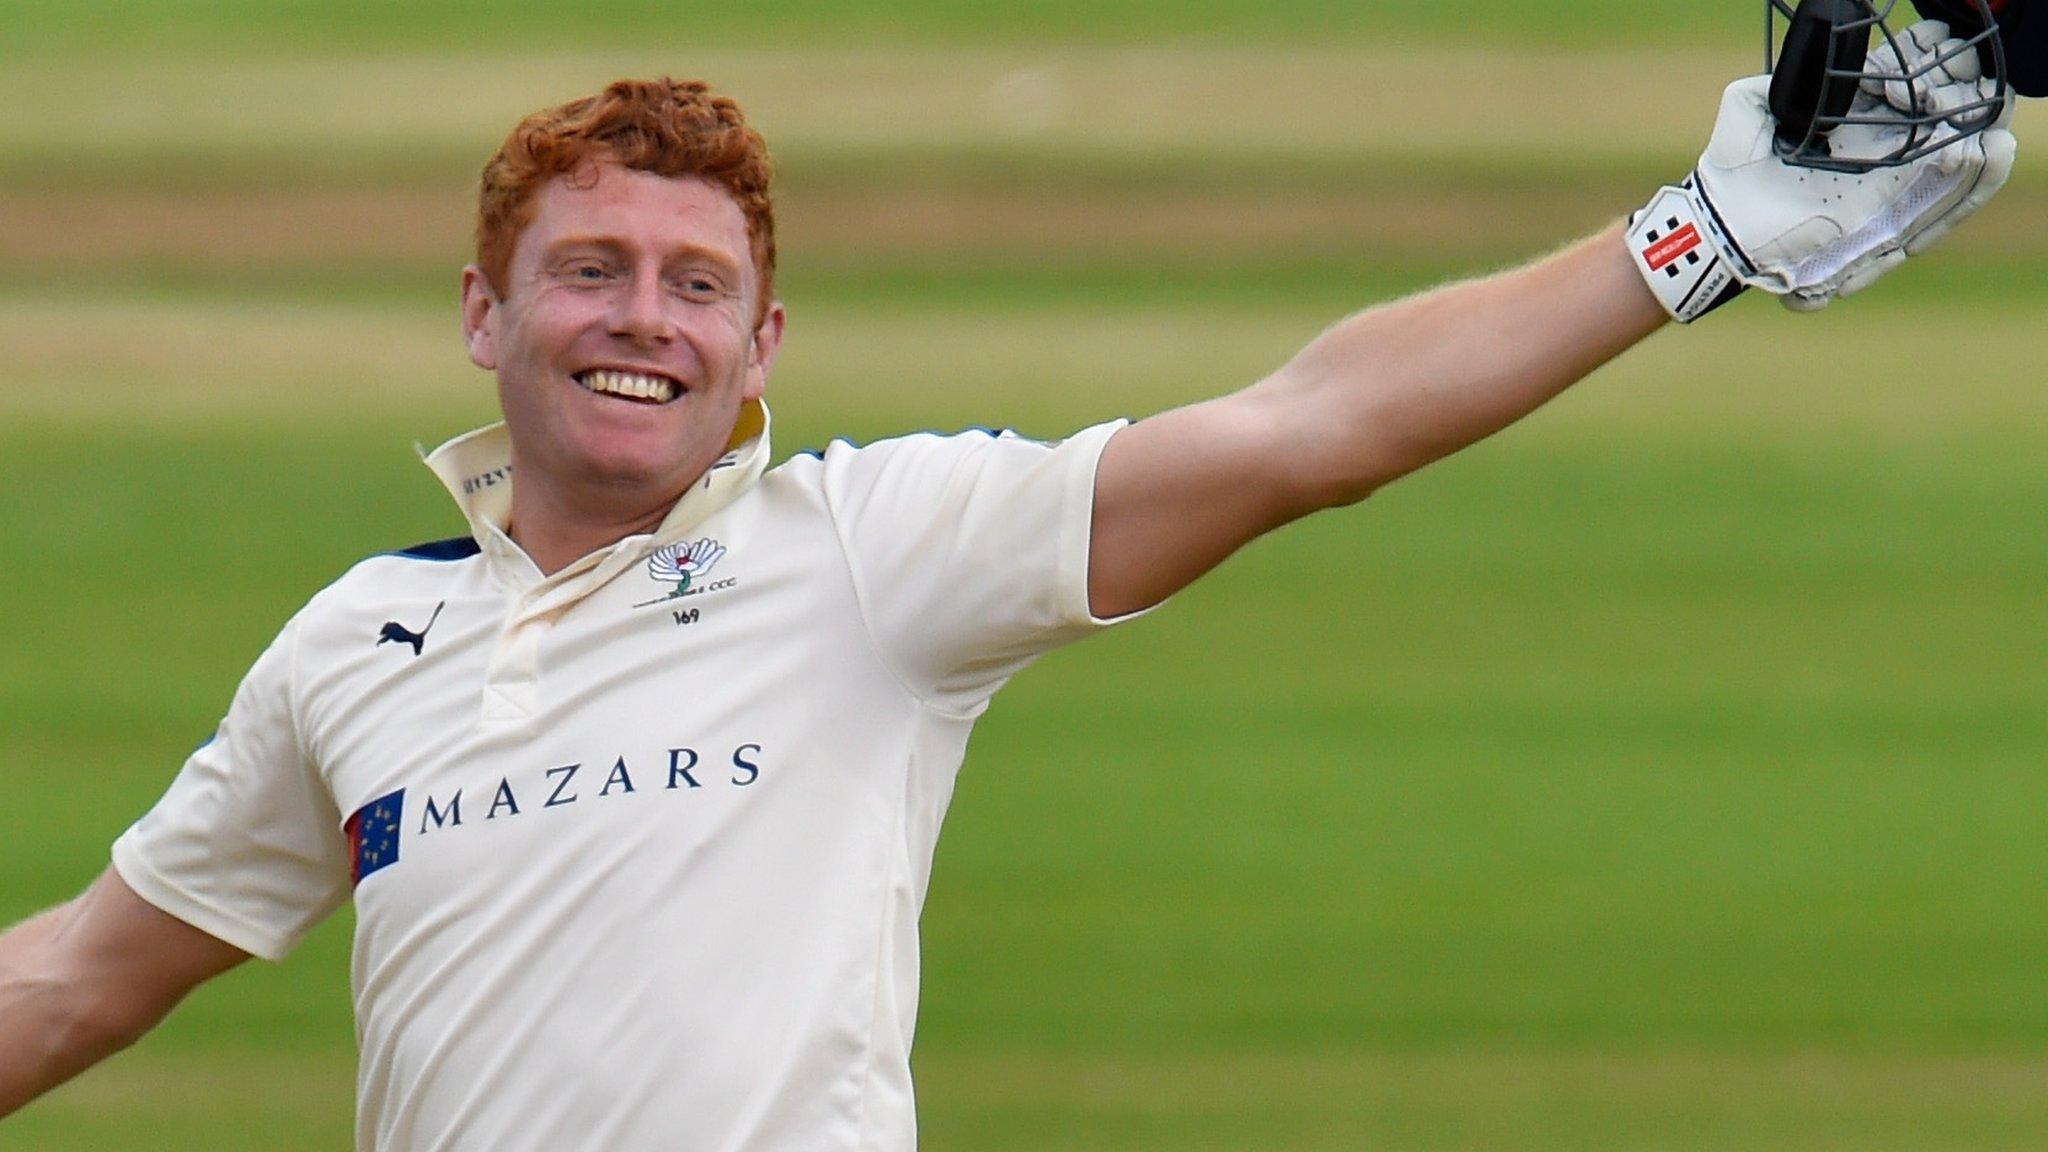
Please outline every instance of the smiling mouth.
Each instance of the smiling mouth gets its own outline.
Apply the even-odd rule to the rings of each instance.
[[[594,393],[647,404],[666,404],[677,398],[684,390],[678,382],[666,376],[606,369],[594,369],[576,374],[572,379],[586,390]]]

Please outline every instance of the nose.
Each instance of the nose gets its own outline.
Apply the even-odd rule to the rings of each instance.
[[[611,333],[644,345],[660,345],[672,342],[676,334],[664,290],[658,275],[642,273],[632,276],[613,293],[608,321]]]

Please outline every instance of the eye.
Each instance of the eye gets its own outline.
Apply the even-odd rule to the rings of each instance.
[[[695,303],[713,303],[726,297],[728,293],[722,280],[708,273],[690,272],[671,280],[672,290],[682,299]]]
[[[615,277],[612,269],[601,261],[582,259],[569,262],[559,266],[556,273],[559,278],[578,285],[596,285],[609,283]]]

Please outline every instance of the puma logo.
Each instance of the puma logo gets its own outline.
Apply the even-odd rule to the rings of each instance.
[[[427,625],[418,632],[414,632],[395,621],[388,621],[383,625],[376,643],[378,647],[387,642],[396,642],[411,645],[415,658],[422,654],[427,633],[431,630],[445,604],[444,601],[437,604]]]

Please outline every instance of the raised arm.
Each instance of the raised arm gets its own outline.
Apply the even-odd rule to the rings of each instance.
[[[1990,198],[2011,171],[2015,142],[2005,127],[2010,112],[1975,69],[1976,50],[1927,21],[1898,40],[1906,58],[1885,57],[1856,96],[1855,116],[1835,130],[1826,162],[1859,170],[1817,172],[1782,157],[1768,106],[1769,75],[1729,85],[1708,148],[1683,184],[1662,189],[1630,221],[1518,270],[1450,286],[1352,316],[1318,337],[1276,373],[1241,392],[1146,419],[1112,437],[1098,465],[1090,551],[1089,596],[1097,616],[1117,615],[1154,604],[1197,578],[1255,536],[1318,509],[1359,501],[1380,486],[1504,428],[1673,318],[1689,323],[1750,286],[1803,312],[1860,289],[1925,247]]]
[[[138,897],[111,868],[79,897],[19,924],[0,937],[0,1117],[16,1111],[31,1100],[133,1042],[160,1021],[192,988],[248,959],[248,954],[172,917]]]
[[[1274,374],[1241,392],[1147,418],[1111,438],[1099,466],[1090,553],[1090,600],[1096,615],[1115,615],[1155,603],[1199,577],[1255,536],[1316,510],[1361,500],[1380,486],[1510,425],[1661,325],[1668,318],[1632,268],[1617,227],[1522,269],[1439,289],[1354,315],[1325,332]]]

